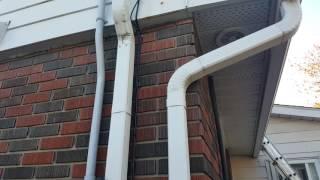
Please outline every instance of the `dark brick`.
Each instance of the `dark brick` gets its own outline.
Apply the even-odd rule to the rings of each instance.
[[[68,177],[70,172],[70,167],[65,165],[60,165],[62,166],[49,166],[37,167],[35,176],[37,177],[35,178],[61,178]]]
[[[154,160],[145,160],[141,161],[136,161],[135,164],[135,175],[152,175],[156,173],[156,161]]]
[[[105,55],[104,53],[105,57],[105,60],[117,59],[116,58],[117,53],[116,49],[112,49],[112,50],[105,51]]]
[[[5,108],[0,108],[0,118],[3,118],[5,114]]]
[[[66,122],[73,121],[77,120],[79,112],[80,111],[76,110],[75,111],[59,112],[48,114],[47,124],[48,123],[55,123]]]
[[[86,84],[85,92],[86,96],[88,94],[95,94],[96,86],[96,84],[88,84],[87,86]],[[104,93],[105,92],[113,92],[114,85],[114,81],[105,81]]]
[[[58,70],[57,75],[58,78],[70,77],[73,76],[82,75],[86,73],[86,66],[81,66],[77,67],[69,68]]]
[[[168,174],[168,159],[160,159],[158,163],[159,164],[158,167],[159,174]]]
[[[167,142],[162,142],[158,143],[153,143],[141,144],[137,144],[135,148],[136,152],[136,157],[140,158],[149,157],[158,157],[167,156]]]
[[[16,167],[12,168],[6,168],[4,174],[4,179],[32,179],[34,174],[35,168],[33,167]]]
[[[151,76],[147,76],[139,77],[139,84],[140,88],[142,86],[147,86],[156,85],[158,82],[157,77],[152,75]]]
[[[17,105],[21,104],[22,98],[21,96],[16,96],[16,97],[1,99],[0,103],[0,107],[14,106]]]
[[[89,74],[91,75],[86,75],[74,77],[71,78],[70,86],[75,86],[79,85],[88,84],[96,82],[96,74]]]
[[[88,71],[89,75],[91,73],[96,73],[97,72],[97,68],[96,65],[97,67],[96,63],[94,63],[89,65],[88,66]]]
[[[169,61],[156,62],[154,63],[144,64],[140,66],[140,75],[144,75],[149,74],[162,72],[171,71],[175,69],[175,62],[171,60]]]
[[[87,149],[81,149],[83,150],[78,150],[62,151],[57,152],[56,162],[59,163],[76,162],[83,162],[87,160]]]
[[[11,154],[9,155],[0,155],[0,166],[13,165],[18,165],[20,164],[20,160],[21,156],[20,154]]]
[[[191,173],[205,173],[211,177],[213,177],[213,167],[212,167],[207,159],[203,157],[193,157],[191,158],[190,159],[190,169]]]
[[[36,150],[38,146],[38,140],[34,139],[30,140],[27,140],[13,141],[9,143],[9,151],[13,152],[22,151],[32,150]]]
[[[159,136],[158,134],[159,138],[160,139],[167,139],[167,126],[163,126],[158,128]]]
[[[19,77],[21,78],[11,79],[3,81],[2,88],[6,88],[20,86],[26,85],[27,83],[28,78],[26,77]]]
[[[112,104],[113,96],[113,94],[111,93],[108,93],[104,94],[104,95],[103,99],[105,100],[103,100],[104,104]]]
[[[62,60],[59,60],[51,62],[49,62],[45,64],[44,63],[43,69],[44,67],[44,71],[48,71],[53,70],[60,69],[72,66],[73,61],[71,60],[73,59],[66,59]]]
[[[163,39],[176,36],[182,35],[190,33],[194,32],[193,31],[193,24],[185,24],[177,26],[169,28],[168,28],[158,31],[157,36],[158,39]]]
[[[27,137],[28,129],[29,128],[20,128],[16,129],[12,129],[4,130],[0,131],[0,138],[1,140],[10,139],[16,139],[25,138]]]
[[[32,65],[32,62],[31,57],[30,59],[26,59],[18,61],[14,61],[9,63],[9,69],[16,69],[21,67],[30,66]]]
[[[52,53],[50,54],[45,54],[37,56],[32,58],[33,60],[33,64],[39,64],[47,62],[54,60],[58,58],[58,53]]]
[[[187,34],[189,35],[185,35],[183,36],[177,37],[177,46],[181,46],[186,45],[194,44],[194,36],[191,34]]]
[[[56,125],[49,125],[45,126],[35,127],[30,128],[31,132],[30,130],[30,137],[40,137],[47,136],[58,135],[59,130],[59,126],[58,124]]]
[[[78,135],[77,138],[76,143],[76,147],[88,147],[89,139],[89,135],[85,134],[87,135]],[[107,145],[108,143],[108,133],[100,133],[99,138],[99,145]]]
[[[14,96],[28,94],[37,92],[38,86],[38,84],[33,84],[29,85],[20,87],[17,87],[13,89],[13,94]]]
[[[5,119],[0,119],[0,129],[13,128],[15,125],[15,118],[9,118]]]
[[[34,108],[34,113],[40,113],[47,112],[58,111],[62,110],[63,105],[63,101],[62,100],[60,101],[56,101],[41,103],[35,105]]]
[[[77,87],[73,87],[66,89],[58,90],[54,92],[53,97],[54,100],[59,99],[63,99],[67,98],[72,97],[83,95],[84,89],[84,87],[79,86]]]
[[[112,59],[113,60],[107,60],[109,61],[105,62],[105,68],[106,70],[110,70],[115,69],[116,65],[116,60]],[[89,75],[91,73],[95,73],[97,72],[97,68],[95,63],[93,64],[88,65],[88,71]]]

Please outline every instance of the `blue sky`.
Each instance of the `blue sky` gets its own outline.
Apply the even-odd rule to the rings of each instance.
[[[296,64],[304,63],[305,59],[304,58],[305,54],[312,48],[313,44],[317,42],[320,43],[320,0],[303,0],[302,5],[303,15],[301,24],[299,30],[293,38],[289,50],[288,55],[279,86],[277,95],[275,101],[276,104],[280,104],[301,106],[312,107],[315,102],[319,102],[320,100],[315,90],[306,87],[309,85],[311,85],[313,80],[311,79],[298,69]]]

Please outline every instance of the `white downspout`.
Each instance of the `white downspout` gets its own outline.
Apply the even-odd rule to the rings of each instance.
[[[284,158],[277,150],[272,144],[267,137],[264,137],[263,144],[263,148],[264,150],[272,161],[273,166],[277,167],[278,170],[282,172],[285,176],[291,180],[300,180],[300,176],[299,178],[294,171]]]
[[[169,82],[167,90],[167,101],[168,123],[168,136],[169,180],[190,180],[189,150],[188,145],[187,123],[186,106],[186,90],[191,83],[205,76],[241,61],[251,56],[275,46],[287,42],[295,33],[299,26],[301,18],[301,10],[299,0],[284,0],[281,5],[282,9],[282,20],[275,24],[258,31],[217,49],[203,55],[182,66],[174,73]]]
[[[112,10],[118,42],[117,57],[115,79],[114,90],[111,119],[107,157],[105,179],[108,180],[126,180],[127,178],[129,145],[132,99],[133,83],[134,63],[135,40],[132,26],[129,13],[129,0],[114,0],[112,4]]]
[[[86,170],[85,180],[95,180],[95,176],[96,162],[98,146],[100,127],[101,117],[103,102],[104,91],[105,81],[105,74],[104,55],[103,34],[105,21],[104,17],[105,17],[105,0],[97,0],[98,4],[98,12],[96,21],[95,42],[96,49],[97,71],[97,75],[96,90],[94,104],[93,114],[91,127],[87,159]]]

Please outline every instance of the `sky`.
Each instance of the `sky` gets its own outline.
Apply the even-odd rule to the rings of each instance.
[[[290,45],[285,65],[283,71],[275,101],[275,104],[293,105],[298,106],[312,107],[318,99],[319,103],[320,97],[316,97],[316,91],[311,89],[305,88],[312,84],[312,79],[306,75],[302,71],[297,68],[297,64],[303,63],[305,61],[304,57],[306,53],[312,49],[313,44],[317,42],[320,43],[320,0],[302,0],[302,9],[303,15],[301,24],[299,29],[296,34],[293,38]]]

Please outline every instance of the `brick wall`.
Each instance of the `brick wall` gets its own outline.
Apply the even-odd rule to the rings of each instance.
[[[94,97],[96,76],[95,51],[93,42],[87,42],[75,46],[49,50],[48,52],[33,56],[20,57],[0,65],[0,177],[5,179],[34,178],[80,178],[84,177],[88,142]],[[141,61],[139,65],[136,122],[135,134],[132,138],[131,154],[135,153],[130,156],[129,177],[134,173],[135,179],[167,179],[167,141],[165,104],[166,96],[166,86],[170,77],[177,68],[196,56],[194,27],[191,19],[150,29],[144,30],[141,54]],[[188,120],[192,178],[196,180],[221,179],[221,165],[212,106],[209,96],[207,78],[203,78],[190,87],[187,94],[188,110]],[[105,40],[106,68],[106,82],[103,112],[96,175],[100,177],[104,176],[104,172],[110,119],[116,50],[116,37],[110,37]]]

